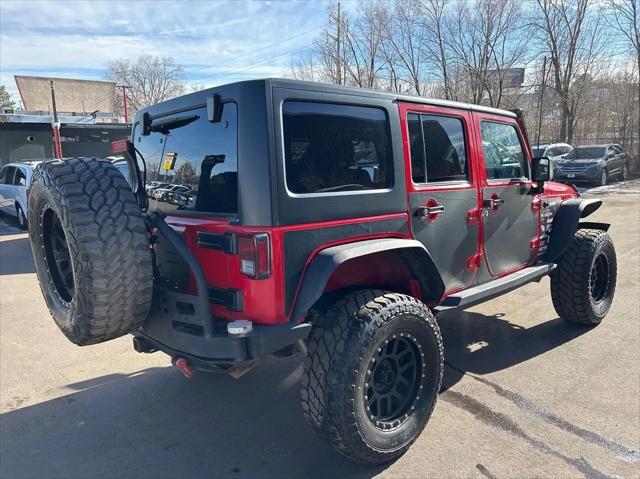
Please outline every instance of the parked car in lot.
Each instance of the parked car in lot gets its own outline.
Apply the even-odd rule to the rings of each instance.
[[[574,149],[572,146],[566,143],[556,143],[552,144],[547,144],[537,145],[536,147],[532,147],[533,157],[547,157],[553,160],[557,160],[563,158],[570,152]]]
[[[152,195],[154,198],[160,201],[167,201],[168,195],[175,193],[188,191],[190,189],[188,186],[180,185],[174,185],[164,188],[158,188],[153,190]]]
[[[192,206],[195,199],[197,195],[197,190],[189,189],[185,191],[177,191],[169,193],[166,200],[168,203],[173,204],[179,206]]]
[[[164,352],[187,378],[199,371],[225,371],[238,378],[268,356],[303,355],[301,400],[304,417],[320,436],[347,457],[366,464],[383,464],[399,458],[423,432],[438,399],[444,371],[444,342],[435,316],[443,312],[465,309],[549,276],[551,302],[561,319],[592,328],[605,319],[615,295],[617,264],[608,224],[582,220],[602,206],[598,198],[580,198],[575,188],[550,181],[550,159],[531,157],[522,118],[517,113],[481,106],[291,80],[265,79],[224,85],[177,98],[137,111],[131,143],[124,146],[133,177],[128,184],[110,162],[84,157],[44,163],[34,174],[29,208],[30,238],[39,283],[54,320],[69,340],[80,345],[96,344],[131,333],[135,350],[141,353]],[[196,201],[185,209],[146,200],[137,156],[159,158],[165,148],[175,153],[177,169],[188,164],[198,188]],[[79,175],[96,186],[79,194],[64,175]]]
[[[626,154],[618,144],[603,144],[601,145],[590,145],[580,146],[568,153],[564,159],[554,161],[554,179],[561,182],[578,183],[584,182],[606,185],[613,176],[626,181],[628,177],[628,160]]]
[[[19,226],[23,229],[27,229],[27,213],[28,187],[30,183],[33,170],[41,161],[25,162],[9,163],[0,169],[0,210],[17,218]]]
[[[149,196],[153,197],[153,193],[156,189],[165,188],[171,186],[169,183],[157,181],[149,181],[145,186],[146,191]]]

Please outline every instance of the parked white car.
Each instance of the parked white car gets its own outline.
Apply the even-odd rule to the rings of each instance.
[[[533,154],[534,157],[548,157],[553,160],[558,160],[564,158],[567,154],[573,150],[572,146],[566,143],[556,143],[552,144],[543,144],[536,146],[532,146]]]
[[[10,163],[4,166],[0,170],[0,210],[5,213],[17,217],[18,224],[23,229],[27,229],[27,223],[26,214],[27,210],[28,188],[34,168],[41,161],[31,161],[33,162],[15,163]]]

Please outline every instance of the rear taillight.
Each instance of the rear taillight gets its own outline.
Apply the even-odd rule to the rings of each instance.
[[[263,279],[270,276],[270,252],[269,237],[266,233],[262,233],[249,236],[238,236],[238,251],[240,259],[240,269],[243,274],[254,279]]]
[[[127,152],[129,149],[129,141],[125,139],[123,140],[118,140],[111,143],[111,149],[113,154]]]

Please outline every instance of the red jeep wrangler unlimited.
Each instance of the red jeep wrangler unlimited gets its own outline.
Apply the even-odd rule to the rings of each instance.
[[[305,355],[301,397],[306,420],[336,449],[354,460],[374,464],[390,461],[404,453],[425,427],[436,402],[443,372],[443,345],[435,315],[444,310],[470,307],[550,274],[552,301],[560,317],[573,322],[596,326],[610,310],[616,282],[616,254],[605,224],[580,221],[602,205],[600,200],[582,199],[572,187],[550,182],[549,159],[532,157],[524,128],[516,113],[479,106],[296,81],[272,79],[231,84],[177,98],[137,112],[130,141],[115,146],[128,160],[128,179],[107,160],[78,158],[42,163],[33,176],[29,204],[30,238],[41,288],[56,323],[72,342],[85,346],[132,333],[137,352],[164,351],[187,376],[194,370],[226,370],[238,376],[266,354],[287,355],[298,349]],[[146,197],[146,178],[191,187],[193,200],[179,206]]]

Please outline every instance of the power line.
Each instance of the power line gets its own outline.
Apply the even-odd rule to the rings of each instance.
[[[309,44],[304,46],[282,53],[274,57],[271,57],[259,62],[239,67],[236,67],[218,72],[213,73],[211,76],[219,76],[233,74],[241,72],[256,66],[260,66],[278,59],[289,56],[309,48]],[[314,28],[304,31],[292,36],[265,46],[247,53],[234,57],[235,60],[251,56],[258,52],[266,50],[283,44],[297,38],[319,30],[326,27],[325,25],[321,25]],[[201,70],[191,71],[195,73],[202,72]]]

